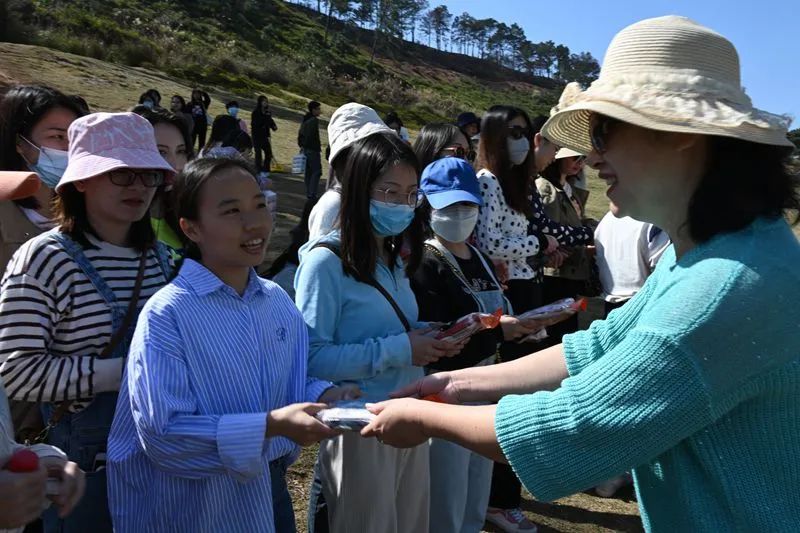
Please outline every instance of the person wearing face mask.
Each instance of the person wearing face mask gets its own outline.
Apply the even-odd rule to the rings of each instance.
[[[370,135],[352,144],[342,179],[340,222],[338,229],[301,247],[300,264],[295,278],[296,302],[309,328],[309,375],[339,384],[356,383],[368,402],[388,397],[389,392],[424,375],[424,367],[444,357],[456,356],[462,346],[435,338],[427,322],[418,321],[418,307],[408,279],[419,263],[421,254],[421,221],[414,215],[419,202],[417,159],[410,147],[393,133]],[[429,511],[429,460],[427,444],[401,453],[374,441],[363,440],[357,433],[347,432],[321,444],[317,467],[328,508],[329,530],[338,533],[354,531],[427,531]],[[404,262],[399,255],[406,242],[411,255]]]
[[[234,117],[232,118],[237,119],[239,128],[244,132],[249,134],[249,133],[246,121],[243,119],[239,118],[240,107],[238,101],[233,100],[226,103],[226,110],[229,116]]]
[[[38,174],[42,185],[35,194],[21,199],[0,201],[0,268],[4,269],[15,251],[25,242],[53,226],[51,208],[53,189],[58,183],[67,165],[67,130],[72,121],[85,113],[74,99],[50,87],[35,85],[23,85],[10,88],[0,102],[0,170],[11,171],[32,171]]]
[[[537,214],[533,206],[534,191],[531,178],[536,172],[535,152],[530,143],[534,137],[531,120],[523,110],[514,107],[499,105],[489,109],[483,117],[477,164],[480,190],[484,205],[480,208],[475,233],[478,248],[506,269],[508,277],[506,294],[516,313],[522,313],[542,305],[542,286],[532,262],[542,261],[545,255],[556,252],[559,244],[556,238],[532,223]],[[524,516],[519,508],[521,484],[508,466],[496,463],[493,471],[492,492],[486,519],[506,531],[534,531],[537,527]],[[499,358],[503,361],[513,360],[535,350],[535,343],[506,342],[501,346]]]
[[[492,313],[502,308],[501,327],[473,335],[458,356],[433,362],[427,368],[429,373],[488,365],[494,362],[498,346],[505,340],[512,340],[540,329],[541,325],[532,320],[522,321],[512,316],[512,309],[495,274],[490,258],[466,242],[473,233],[483,201],[477,177],[469,163],[460,158],[446,157],[433,162],[422,173],[421,184],[430,212],[428,225],[430,238],[426,242],[421,265],[412,278],[411,285],[418,303],[420,319],[447,323],[473,312]],[[431,442],[431,487],[430,532],[455,533],[482,530],[489,498],[492,461],[455,444],[434,438]]]
[[[156,241],[148,211],[157,187],[175,172],[158,152],[152,126],[143,118],[133,113],[97,113],[76,119],[69,127],[69,163],[57,188],[56,217],[59,226],[24,243],[9,261],[0,289],[0,372],[10,399],[37,409],[48,428],[41,437],[46,443],[60,448],[87,473],[86,493],[81,503],[65,520],[49,509],[43,517],[45,533],[95,532],[102,533],[112,530],[107,504],[105,467],[107,443],[129,341],[140,308],[171,276],[172,265],[166,248]]]
[[[153,88],[149,89],[140,96],[138,103],[141,105],[143,105],[149,109],[153,109],[160,108],[161,96],[160,92]]]

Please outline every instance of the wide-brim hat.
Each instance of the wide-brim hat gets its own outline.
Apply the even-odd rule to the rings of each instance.
[[[599,78],[584,92],[577,83],[568,84],[550,118],[542,129],[542,135],[559,145],[584,154],[591,152],[590,117],[594,112],[641,127],[655,130],[731,137],[751,142],[781,146],[793,146],[786,136],[791,118],[766,112],[755,108],[741,85],[739,59],[734,45],[721,35],[685,17],[665,16],[641,21],[625,28],[614,37],[607,51]]]
[[[32,172],[22,171],[4,171],[0,173],[0,200],[13,200],[25,198],[32,196],[40,189],[41,182],[37,174]]]
[[[555,158],[556,160],[563,159],[570,157],[583,157],[583,154],[571,149],[567,148],[562,148],[556,153]]]
[[[360,140],[377,133],[398,135],[396,131],[389,128],[372,108],[358,103],[347,103],[336,110],[331,117],[328,126],[328,136],[330,147],[330,152],[328,158],[329,163],[333,162],[336,156],[343,150]]]
[[[135,113],[95,113],[78,118],[72,122],[68,130],[69,147],[67,167],[56,188],[57,193],[67,184],[88,179],[115,170],[124,168],[158,170],[166,172],[168,181],[174,177],[175,171],[158,151],[153,127],[146,119]]]

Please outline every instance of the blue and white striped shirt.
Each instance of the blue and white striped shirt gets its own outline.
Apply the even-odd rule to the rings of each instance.
[[[269,467],[269,461],[299,451],[297,445],[285,438],[265,439],[267,412],[294,402],[315,401],[331,383],[307,378],[306,372],[308,347],[307,329],[300,313],[283,290],[252,272],[243,297],[200,264],[187,259],[175,280],[152,296],[142,311],[133,339],[108,446],[108,480],[109,502],[115,531],[192,532],[274,531]]]

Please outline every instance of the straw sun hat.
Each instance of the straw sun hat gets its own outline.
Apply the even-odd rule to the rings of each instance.
[[[641,21],[625,28],[614,37],[607,51],[599,78],[584,92],[577,83],[571,83],[565,89],[558,104],[551,112],[552,116],[542,129],[542,134],[559,145],[587,155],[592,149],[589,131],[591,113],[598,113],[645,128],[664,131],[724,136],[762,144],[792,146],[786,135],[791,118],[755,109],[741,85],[738,54],[732,43],[719,34],[685,17],[665,16]]]

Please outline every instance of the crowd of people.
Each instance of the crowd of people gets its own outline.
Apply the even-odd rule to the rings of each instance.
[[[262,277],[257,274],[274,229],[274,194],[267,178],[273,158],[270,136],[278,129],[265,96],[258,97],[248,130],[237,101],[226,102],[226,114],[211,118],[208,93],[194,89],[189,102],[175,94],[165,110],[158,90],[149,89],[128,113],[91,112],[83,99],[40,85],[11,86],[0,100],[0,262],[0,528],[50,532],[227,531],[293,532],[297,525],[285,474],[303,446],[320,443],[308,505],[309,532],[479,532],[487,520],[505,532],[537,531],[521,509],[521,486],[545,502],[593,487],[607,497],[633,478],[647,531],[793,531],[800,522],[800,433],[800,346],[790,305],[800,297],[800,247],[783,213],[800,208],[796,177],[785,164],[792,150],[785,118],[755,109],[741,87],[737,52],[728,39],[686,18],[671,16],[641,21],[619,32],[610,45],[599,79],[586,90],[569,83],[548,118],[505,104],[422,127],[413,140],[396,112],[383,117],[357,101],[340,106],[328,119],[327,190],[321,191],[320,102],[310,101],[296,139],[304,157],[307,202],[289,245]],[[580,330],[576,314],[547,320],[525,314],[547,303],[584,296],[602,296],[605,317]],[[320,411],[353,402],[372,414],[364,427],[352,432],[322,422]],[[607,184],[611,210],[599,222],[586,215],[588,166]],[[496,326],[463,338],[440,335],[448,325],[473,312],[496,317]],[[6,467],[13,454],[27,447],[39,456],[39,465],[24,473]]]

